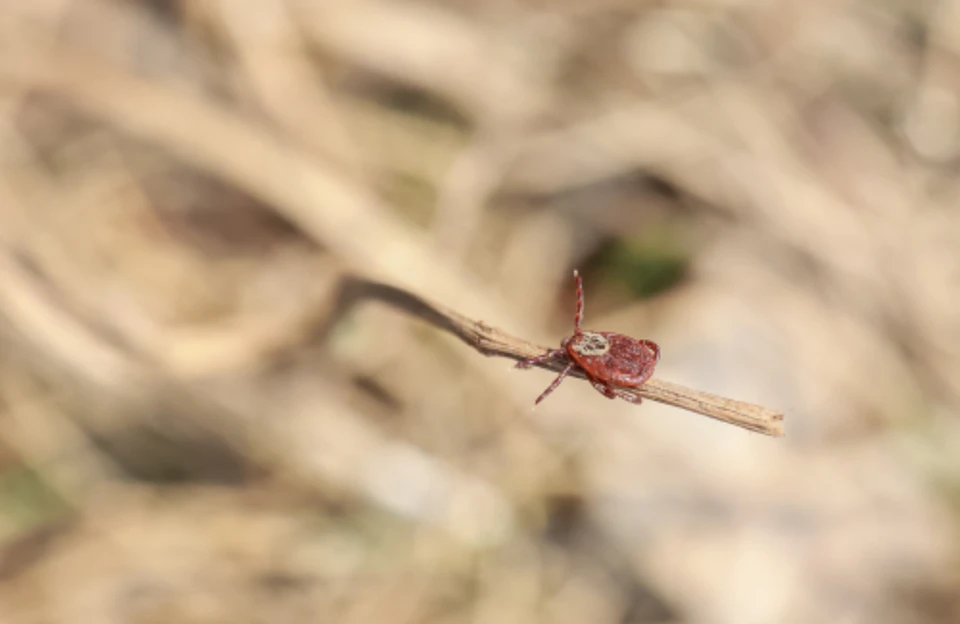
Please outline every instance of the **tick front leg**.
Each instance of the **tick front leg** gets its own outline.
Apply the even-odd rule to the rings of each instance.
[[[553,382],[535,401],[535,405],[540,403],[544,399],[555,390],[574,367],[575,363],[571,362],[563,369]]]
[[[575,333],[579,334],[581,330],[581,324],[583,319],[584,309],[584,296],[582,279],[578,271],[574,270],[574,275],[576,290],[576,297],[577,301],[575,317]]]
[[[518,362],[515,366],[515,368],[528,368],[534,365],[543,363],[544,362],[566,354],[563,349],[556,349],[547,352],[546,354]]]

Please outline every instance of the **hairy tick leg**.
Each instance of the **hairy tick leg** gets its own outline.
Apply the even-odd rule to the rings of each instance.
[[[544,399],[555,390],[574,367],[575,363],[571,362],[562,370],[553,382],[535,401],[535,405],[539,404]]]

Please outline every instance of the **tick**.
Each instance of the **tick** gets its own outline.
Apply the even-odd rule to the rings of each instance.
[[[569,373],[576,369],[582,371],[597,391],[610,399],[620,398],[636,404],[641,404],[641,397],[623,391],[624,389],[639,387],[651,377],[660,358],[660,348],[655,342],[643,339],[636,339],[619,333],[587,331],[581,328],[584,306],[584,296],[582,280],[576,269],[574,273],[577,300],[573,334],[562,341],[559,349],[552,350],[543,355],[518,362],[516,368],[525,368],[555,358],[565,361],[566,365],[549,387],[537,398],[534,404],[538,404],[555,390]]]

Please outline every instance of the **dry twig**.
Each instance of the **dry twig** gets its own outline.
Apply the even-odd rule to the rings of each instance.
[[[548,349],[508,334],[479,320],[474,320],[455,311],[427,301],[400,288],[359,278],[349,278],[346,288],[349,293],[341,300],[350,302],[367,298],[379,300],[419,318],[454,335],[484,355],[522,360],[544,354]],[[778,437],[783,435],[783,414],[772,409],[727,398],[654,378],[641,386],[625,390],[644,398],[678,407],[756,432]],[[565,365],[558,361],[548,361],[538,366],[558,372]],[[569,375],[585,379],[583,371],[575,370]]]

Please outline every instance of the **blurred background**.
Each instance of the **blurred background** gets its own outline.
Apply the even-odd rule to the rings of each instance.
[[[0,5],[0,620],[3,624],[432,623],[960,623],[960,157],[960,1],[598,0],[1,0]],[[663,349],[659,378],[784,411],[786,436],[773,439],[647,400],[641,407],[604,399],[583,381],[569,380],[534,411],[533,402],[554,375],[481,354],[364,286],[364,279],[387,283],[538,344],[554,347],[572,330],[574,267],[585,276],[586,326],[656,340]]]

